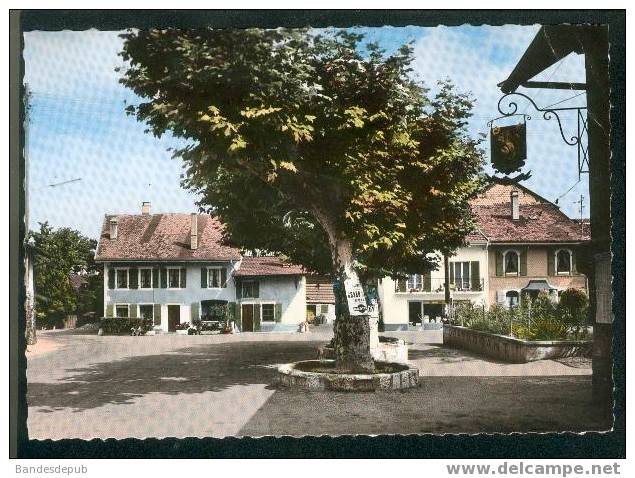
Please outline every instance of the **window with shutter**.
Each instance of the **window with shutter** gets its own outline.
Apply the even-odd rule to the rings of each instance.
[[[168,284],[167,286],[168,281],[167,279],[168,273],[167,269],[163,268],[162,268],[160,272],[161,278],[161,288],[167,288]]]
[[[208,277],[207,272],[208,274],[208,270],[206,267],[202,267],[201,270],[201,288],[207,288],[208,286]]]
[[[480,274],[480,261],[471,261],[470,265],[471,267],[471,291],[480,291],[482,290]]]
[[[262,304],[261,308],[262,320],[264,322],[274,322],[275,320],[275,304]]]
[[[153,286],[152,278],[153,279],[152,268],[139,268],[139,289],[151,289]]]
[[[180,272],[180,287],[182,288],[186,288],[187,286],[187,270],[186,268],[182,268]]]
[[[495,254],[495,266],[496,276],[503,276],[503,255],[501,251],[496,251]]]
[[[282,304],[280,303],[276,303],[275,306],[275,322],[279,323],[281,322],[282,314]]]

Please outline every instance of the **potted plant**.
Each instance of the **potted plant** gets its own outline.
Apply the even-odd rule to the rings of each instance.
[[[190,325],[189,322],[184,322],[176,325],[175,329],[177,334],[180,335],[188,335],[188,330],[190,329]]]

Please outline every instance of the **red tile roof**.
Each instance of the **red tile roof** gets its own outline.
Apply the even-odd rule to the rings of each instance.
[[[514,184],[504,180],[493,180],[483,193],[471,202],[472,212],[479,231],[491,242],[513,242],[520,243],[535,242],[548,243],[589,241],[590,237],[589,227],[571,219],[567,216],[554,204],[520,184]],[[519,194],[519,205],[520,219],[516,221],[512,220],[510,193],[516,190]]]
[[[548,203],[541,204],[519,205],[520,219],[514,222],[511,217],[511,209],[509,205],[477,206],[472,206],[472,210],[478,225],[490,242],[515,242],[519,243],[536,242],[554,243],[561,242],[580,242],[589,240],[588,228],[582,228],[558,209],[555,205]]]
[[[335,300],[332,281],[328,278],[317,276],[307,276],[306,289],[306,302],[316,304],[334,304]]]
[[[302,267],[288,262],[278,257],[270,256],[264,257],[244,257],[239,268],[234,275],[239,277],[254,276],[271,276],[294,275],[303,275],[304,271]]]
[[[224,260],[240,260],[240,250],[222,244],[223,225],[215,218],[206,214],[198,215],[197,225],[198,247],[194,251],[190,247],[191,214],[144,214],[140,215],[117,215],[118,225],[117,239],[109,239],[109,222],[113,215],[105,217],[96,253],[96,261],[121,260],[201,261]]]

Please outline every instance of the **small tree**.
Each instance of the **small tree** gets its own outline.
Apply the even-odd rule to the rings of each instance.
[[[70,273],[76,273],[95,274],[94,252],[96,247],[96,241],[86,237],[77,231],[67,228],[62,228],[55,230],[45,222],[40,224],[40,230],[36,232],[29,232],[33,242],[34,254],[35,296],[38,318],[45,323],[54,324],[61,320],[65,315],[75,313],[78,305],[78,296],[70,282]]]
[[[188,143],[173,153],[187,165],[183,186],[201,194],[200,207],[219,216],[226,226],[226,240],[239,246],[282,254],[310,269],[335,276],[337,322],[335,329],[338,368],[352,371],[374,369],[369,349],[368,317],[349,318],[341,283],[359,273],[363,278],[427,271],[437,266],[425,253],[459,247],[473,226],[468,200],[480,189],[481,151],[464,130],[473,102],[465,95],[456,93],[450,83],[442,83],[434,97],[412,76],[413,47],[405,46],[389,56],[375,44],[362,45],[363,36],[344,31],[314,34],[305,30],[211,30],[154,30],[126,32],[122,57],[130,63],[121,81],[143,99],[140,104],[127,108],[158,137],[168,131]]]

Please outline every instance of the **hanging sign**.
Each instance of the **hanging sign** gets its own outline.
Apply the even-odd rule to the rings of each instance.
[[[491,152],[491,162],[494,169],[503,174],[509,174],[518,171],[524,166],[527,155],[526,140],[526,123],[511,125],[513,126],[492,127],[490,136]]]
[[[345,280],[344,284],[349,313],[350,316],[359,316],[368,314],[368,308],[366,302],[364,291],[356,275],[354,273],[351,278]]]

